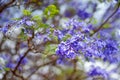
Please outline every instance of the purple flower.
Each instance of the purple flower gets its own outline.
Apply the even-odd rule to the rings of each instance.
[[[58,38],[58,40],[61,40],[64,36],[64,34],[59,30],[54,30],[54,36],[55,34]]]
[[[77,57],[75,56],[81,55],[82,57],[83,55],[86,60],[94,61],[96,59],[100,59],[104,61],[107,61],[111,63],[119,62],[120,60],[119,58],[120,56],[118,53],[119,51],[119,47],[117,41],[112,39],[112,36],[111,38],[107,38],[103,36],[99,38],[98,37],[96,38],[97,35],[93,36],[90,36],[90,32],[92,29],[92,25],[90,24],[87,25],[86,23],[77,21],[78,20],[72,19],[67,23],[66,22],[67,29],[63,30],[59,31],[61,30],[56,30],[55,33],[62,42],[58,45],[58,48],[56,49],[56,53],[60,58],[60,60],[69,59],[73,59]],[[68,34],[72,35],[71,36],[63,42],[62,39],[62,38],[66,36]]]
[[[4,70],[3,69],[3,68],[0,64],[0,71]]]
[[[1,28],[0,27],[0,31],[1,31],[5,34],[8,30],[10,26],[8,25],[5,26]]]
[[[60,57],[73,59],[75,57],[76,53],[72,50],[71,51],[69,44],[68,46],[65,42],[61,42],[60,46],[59,44],[57,51],[56,49],[56,54],[60,56]]]
[[[57,51],[56,49],[56,53],[60,58],[73,59],[77,56],[79,52],[84,46],[83,47],[84,43],[80,42],[82,43],[79,43],[82,39],[83,41],[82,36],[76,35],[74,36],[66,41],[67,42],[61,42],[58,46]]]
[[[18,25],[25,24],[25,23],[28,18],[26,17],[24,17],[24,18],[19,21],[18,20]]]
[[[6,65],[7,68],[14,69],[16,65],[12,62],[10,60]]]
[[[30,18],[26,17],[22,18],[20,21],[19,20],[17,24],[19,25],[23,25],[23,24],[28,26],[32,26],[36,23],[35,22],[30,20]]]
[[[87,79],[85,80],[118,80],[114,78],[116,77],[113,77],[110,75],[117,74],[117,71],[116,70],[118,69],[114,68],[113,68],[109,70],[108,68],[108,71],[105,67],[105,69],[98,66],[91,65],[90,69],[89,70],[88,72],[87,70]]]
[[[87,25],[85,22],[79,22],[79,21],[75,19],[71,19],[66,23],[66,27],[70,28],[69,29],[68,33],[71,33],[71,30],[73,34],[77,33],[79,31],[83,33],[84,32],[85,33],[89,33],[92,29],[92,25],[90,24]]]
[[[91,60],[93,61],[94,59],[99,58],[103,60],[103,61],[107,61],[111,63],[119,62],[119,59],[118,59],[120,55],[118,54],[119,50],[118,45],[115,40],[109,39],[104,40],[92,38],[90,38],[87,36],[80,34],[79,35],[75,35],[71,37],[71,38],[64,42],[61,42],[58,46],[57,51],[56,49],[56,53],[60,58],[67,59],[74,59],[74,58],[82,53],[86,59]]]
[[[77,14],[80,18],[80,19],[84,20],[91,17],[91,14],[88,13],[83,10],[78,10]]]
[[[118,59],[120,56],[118,53],[119,51],[118,43],[114,40],[110,39],[105,41],[106,43],[106,44],[103,51],[103,58],[105,62],[106,60],[112,63],[119,62],[119,59]]]
[[[35,23],[32,21],[26,21],[26,25],[31,26],[33,26]]]
[[[93,79],[99,79],[106,80],[110,80],[110,74],[109,76],[110,73],[106,71],[106,70],[99,67],[95,67],[93,66],[89,71],[87,74],[89,74],[87,75]]]
[[[1,57],[5,60],[9,61],[11,57],[10,55],[6,54],[1,54],[0,57]]]
[[[7,27],[3,27],[2,30],[3,33],[5,33],[9,30],[8,29]]]
[[[24,48],[29,46],[25,43],[21,43],[20,46],[20,48]]]

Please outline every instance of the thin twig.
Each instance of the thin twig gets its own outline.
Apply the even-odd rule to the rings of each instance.
[[[6,80],[6,77],[8,73],[8,70],[3,76],[2,80]]]
[[[13,75],[14,75],[19,78],[23,80],[25,80],[24,77],[19,75],[12,71]]]
[[[91,36],[95,34],[97,32],[103,28],[103,27],[109,20],[118,10],[120,6],[120,2],[119,4],[118,2],[117,7],[113,13],[100,25],[97,29],[95,29],[93,34],[91,34]]]
[[[4,4],[4,5],[0,7],[0,13],[2,13],[4,9],[5,9],[10,5],[16,1],[14,0],[12,0],[6,4]]]

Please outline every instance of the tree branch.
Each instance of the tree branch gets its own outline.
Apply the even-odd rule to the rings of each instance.
[[[91,36],[95,34],[97,32],[103,28],[103,27],[109,20],[118,10],[120,6],[120,2],[119,4],[118,2],[117,7],[113,13],[100,25],[97,29],[95,29],[93,34],[91,34]]]
[[[0,13],[2,13],[4,9],[5,9],[10,5],[16,1],[14,0],[12,0],[6,4],[4,4],[4,5],[0,7]]]

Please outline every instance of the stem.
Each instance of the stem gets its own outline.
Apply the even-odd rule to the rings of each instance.
[[[12,71],[13,75],[14,75],[22,80],[24,80],[24,77],[19,75],[20,74],[17,74]]]

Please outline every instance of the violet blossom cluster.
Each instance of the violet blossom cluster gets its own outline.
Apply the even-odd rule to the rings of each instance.
[[[59,57],[61,61],[65,59],[74,59],[78,56],[84,56],[84,58],[91,61],[95,61],[96,59],[100,59],[104,61],[109,61],[107,62],[114,63],[119,62],[119,45],[115,39],[107,38],[95,38],[95,36],[90,36],[90,31],[93,31],[88,27],[90,26],[83,26],[81,22],[77,22],[77,23],[73,21],[74,22],[71,22],[69,26],[73,27],[67,31],[69,32],[67,34],[72,31],[71,36],[72,34],[72,37],[67,39],[66,41],[61,41],[60,45],[59,43],[57,50],[56,48],[56,53]],[[59,36],[63,35],[61,31],[61,34]]]
[[[116,72],[114,70],[112,71],[113,70],[109,71],[105,71],[107,70],[100,67],[96,67],[92,66],[88,73],[87,73],[89,77],[88,78],[87,80],[93,79],[94,80],[94,79],[99,80],[97,79],[104,80],[113,80],[115,79],[111,78],[111,75],[109,74],[114,74]]]

